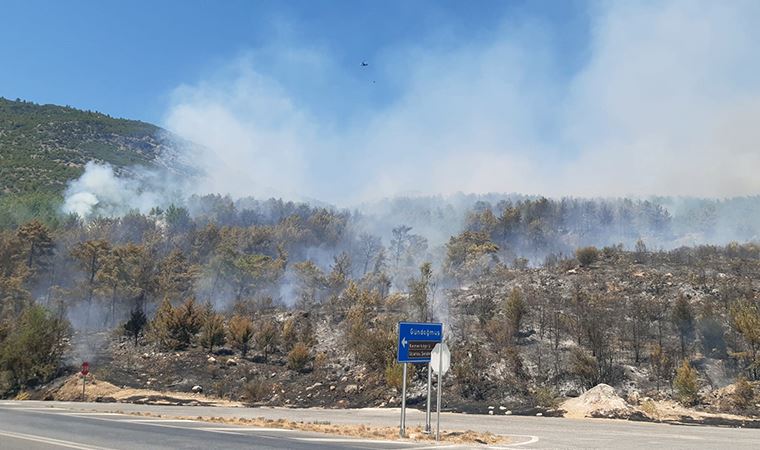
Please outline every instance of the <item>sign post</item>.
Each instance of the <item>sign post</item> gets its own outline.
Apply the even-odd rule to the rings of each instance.
[[[437,396],[437,420],[436,441],[439,441],[440,437],[440,416],[442,392],[442,376],[450,369],[450,353],[446,344],[442,342],[435,346],[431,353],[431,360],[430,365],[437,374],[438,375]]]
[[[421,323],[399,322],[399,329],[397,355],[397,361],[403,364],[402,397],[401,407],[400,430],[400,436],[405,437],[406,382],[407,374],[407,363],[430,363],[430,353],[436,345],[442,341],[443,335],[443,325],[440,323]],[[431,390],[430,386],[431,376],[429,372],[428,383],[428,396],[426,424],[426,429],[429,430],[430,426],[430,406],[431,400],[430,396]]]
[[[81,373],[83,381],[82,400],[83,403],[86,399],[85,393],[86,385],[86,378],[89,372],[89,362],[85,361],[83,361],[81,369]]]
[[[407,363],[403,363],[402,386],[402,403],[401,407],[400,430],[400,437],[403,438],[405,437],[405,420],[406,398],[406,390],[407,368]]]
[[[425,430],[423,431],[427,434],[431,434],[431,391],[432,373],[432,369],[431,364],[426,365],[428,369],[427,388],[427,394],[426,417]]]

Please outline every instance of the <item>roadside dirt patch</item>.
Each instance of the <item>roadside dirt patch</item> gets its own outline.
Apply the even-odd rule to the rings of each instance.
[[[201,394],[191,394],[153,391],[144,389],[120,388],[110,383],[88,376],[85,392],[85,400],[92,402],[119,402],[145,404],[172,405],[234,406],[241,406],[240,403],[205,397]],[[69,377],[60,386],[53,388],[45,394],[46,398],[61,401],[82,401],[82,378],[77,374]]]

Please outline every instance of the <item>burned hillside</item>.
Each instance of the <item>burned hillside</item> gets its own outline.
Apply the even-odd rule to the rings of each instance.
[[[0,362],[4,395],[32,392],[48,396],[50,379],[72,372],[82,360],[92,361],[96,378],[124,387],[189,393],[202,390],[206,395],[254,404],[305,406],[397,406],[402,369],[395,361],[396,324],[401,320],[443,321],[453,356],[452,372],[447,378],[446,408],[483,412],[552,410],[562,399],[604,382],[631,400],[672,398],[690,406],[756,415],[760,318],[757,293],[760,270],[760,246],[753,243],[679,247],[681,240],[723,233],[703,227],[724,222],[716,218],[690,223],[653,202],[534,199],[515,198],[492,204],[481,201],[460,212],[453,207],[405,208],[403,200],[390,212],[349,211],[285,202],[208,196],[191,198],[186,205],[84,221],[72,214],[51,225],[35,221],[0,232],[1,295]],[[411,405],[421,401],[426,374],[422,366],[410,373]],[[457,229],[447,239],[424,231],[439,226]],[[41,350],[30,359],[18,352],[31,347]],[[744,236],[753,236],[754,228],[743,227]]]

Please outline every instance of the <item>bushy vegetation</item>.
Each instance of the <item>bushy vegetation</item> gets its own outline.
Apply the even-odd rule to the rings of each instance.
[[[54,316],[44,308],[38,305],[30,304],[24,308],[16,319],[7,320],[0,324],[0,373],[3,377],[0,381],[0,389],[6,389],[13,390],[26,388],[49,380],[59,369],[64,349],[64,343],[69,331],[67,322]]]

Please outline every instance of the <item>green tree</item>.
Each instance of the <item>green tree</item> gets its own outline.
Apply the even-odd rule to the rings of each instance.
[[[425,322],[432,318],[431,309],[431,296],[434,290],[432,264],[429,262],[424,262],[420,268],[419,278],[411,280],[409,284],[410,292],[409,296],[411,304],[415,310],[418,320]]]
[[[85,273],[83,288],[87,306],[85,323],[89,326],[90,314],[93,298],[99,282],[98,275],[111,251],[111,244],[105,240],[100,239],[96,240],[89,240],[75,245],[71,252],[71,254],[79,263]]]
[[[123,326],[125,334],[133,339],[135,347],[137,346],[138,340],[147,323],[147,317],[141,308],[136,308],[131,311],[130,316],[126,323]]]
[[[760,378],[760,360],[759,356],[760,348],[760,308],[754,303],[747,301],[743,301],[738,303],[731,308],[730,315],[732,327],[741,335],[748,349],[746,352],[737,352],[738,357],[748,362],[748,370],[752,379],[756,380]]]
[[[688,406],[696,404],[699,400],[698,392],[699,390],[697,371],[691,367],[687,360],[684,359],[681,365],[676,371],[676,375],[673,381],[673,386],[676,392],[676,395],[680,402]]]
[[[663,348],[659,344],[655,344],[651,347],[649,358],[652,371],[655,377],[657,390],[659,393],[661,382],[669,380],[671,375],[672,365],[671,360]]]
[[[505,311],[512,334],[517,334],[520,330],[524,316],[527,312],[527,306],[519,289],[513,288],[505,304]]]
[[[46,381],[54,375],[60,365],[64,349],[64,339],[68,336],[69,330],[67,322],[51,315],[47,310],[40,306],[33,305],[24,310],[17,324],[13,326],[5,339],[0,342],[0,369],[6,372],[13,388],[22,388]]]
[[[27,266],[30,270],[34,267],[34,263],[49,257],[52,255],[54,247],[53,240],[50,235],[49,229],[36,219],[19,227],[17,234],[18,239],[22,242],[25,247],[27,255],[26,259]]]

